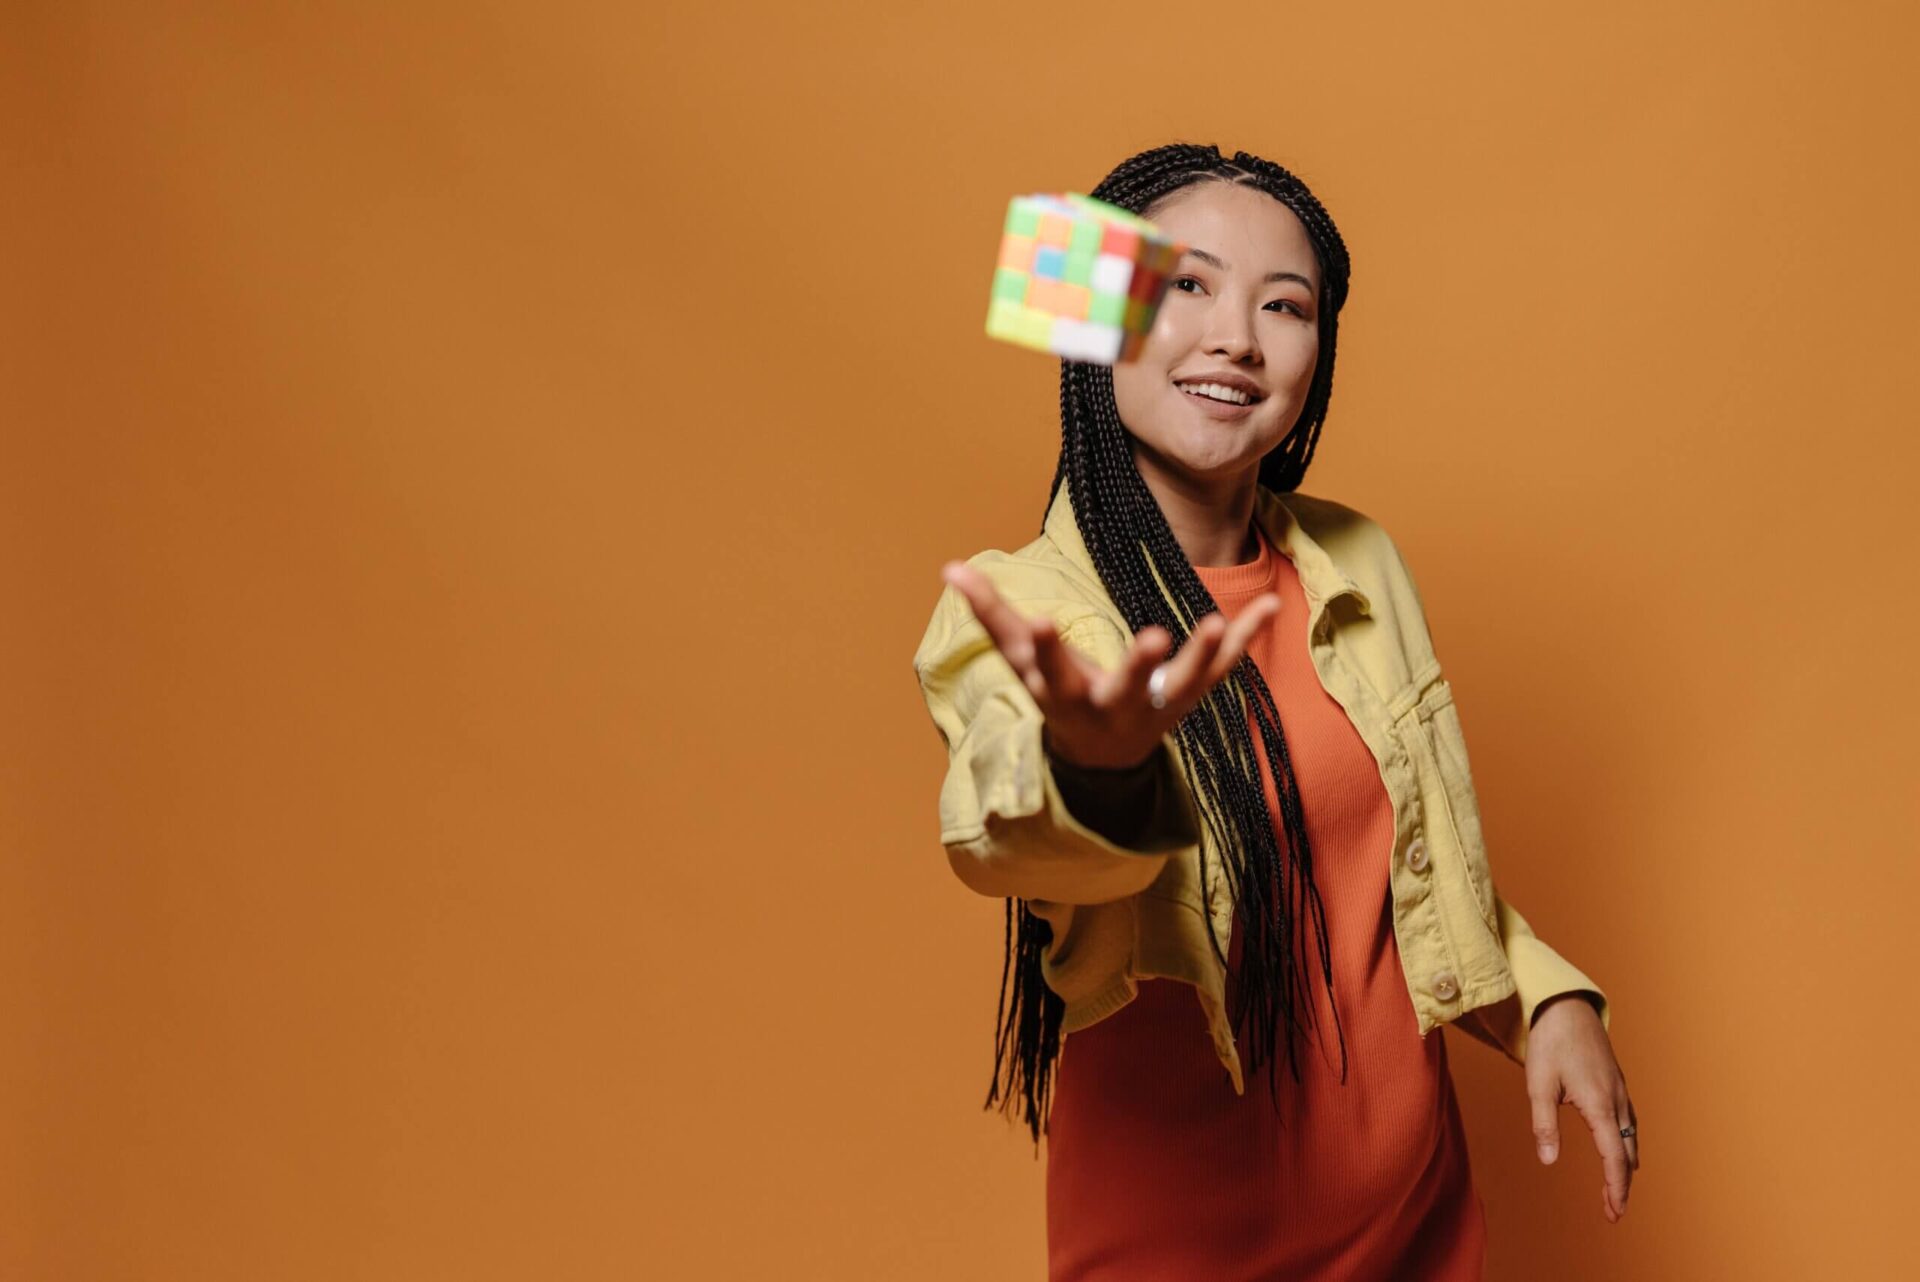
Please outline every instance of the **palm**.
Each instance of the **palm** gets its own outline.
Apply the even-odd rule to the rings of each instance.
[[[1165,666],[1160,707],[1151,698],[1149,684],[1173,640],[1167,629],[1152,624],[1136,633],[1117,667],[1105,669],[1063,642],[1050,618],[1022,616],[1001,598],[986,576],[964,562],[954,561],[943,567],[943,578],[961,592],[1001,654],[1023,681],[1043,713],[1050,750],[1067,761],[1089,767],[1116,768],[1138,764],[1150,756],[1166,733],[1235,667],[1251,639],[1281,606],[1277,594],[1263,594],[1229,624],[1217,610],[1198,621],[1187,644]]]

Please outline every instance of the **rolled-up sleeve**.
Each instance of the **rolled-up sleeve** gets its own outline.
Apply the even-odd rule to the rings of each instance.
[[[1464,1030],[1501,1049],[1516,1062],[1525,1063],[1529,1031],[1536,1013],[1548,999],[1568,993],[1590,993],[1604,1028],[1610,1029],[1610,1002],[1595,982],[1538,937],[1521,913],[1495,889],[1495,898],[1501,939],[1517,988],[1509,999],[1470,1011],[1460,1020]]]

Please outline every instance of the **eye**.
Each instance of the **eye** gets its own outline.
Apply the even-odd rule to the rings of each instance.
[[[1196,278],[1189,276],[1180,276],[1172,279],[1168,284],[1169,291],[1192,293],[1203,286]],[[1290,308],[1297,317],[1305,318],[1304,308],[1291,300],[1275,300],[1266,305],[1269,308],[1275,307]],[[1186,286],[1194,286],[1187,290]]]

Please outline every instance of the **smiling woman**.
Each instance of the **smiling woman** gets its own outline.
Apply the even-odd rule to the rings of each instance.
[[[1451,706],[1410,572],[1386,530],[1351,506],[1297,492],[1329,405],[1337,331],[1351,264],[1329,214],[1292,172],[1247,153],[1176,143],[1122,161],[1090,195],[1147,217],[1188,248],[1136,360],[1116,366],[1062,361],[1062,449],[1039,538],[951,563],[914,667],[951,759],[941,798],[942,840],[955,873],[974,890],[1007,898],[1009,938],[993,1090],[1046,1141],[1050,1278],[1479,1279],[1486,1233],[1441,1029],[1451,1023],[1525,1064],[1542,1161],[1551,1161],[1559,1102],[1580,1107],[1606,1163],[1605,1212],[1617,1220],[1637,1156],[1632,1105],[1608,1039],[1605,993],[1536,937],[1487,872],[1464,742],[1427,739]],[[1264,1067],[1264,1092],[1244,1087]]]

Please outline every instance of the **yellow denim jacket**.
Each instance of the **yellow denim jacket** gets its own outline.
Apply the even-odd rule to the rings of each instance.
[[[1325,690],[1343,707],[1378,763],[1395,814],[1390,876],[1393,924],[1420,1037],[1448,1022],[1524,1064],[1531,1018],[1546,999],[1575,990],[1591,993],[1604,1027],[1610,1027],[1610,1004],[1596,984],[1537,937],[1492,880],[1459,715],[1432,644],[1417,588],[1395,544],[1379,523],[1336,501],[1258,488],[1255,518],[1297,571],[1309,608],[1311,658]],[[1135,848],[1120,847],[1069,813],[1043,751],[1040,709],[956,589],[944,588],[913,659],[922,693],[950,757],[939,799],[940,837],[953,870],[970,889],[994,897],[1019,897],[1052,928],[1042,973],[1065,1003],[1064,1034],[1115,1013],[1135,996],[1142,977],[1172,978],[1195,986],[1217,1051],[1238,1093],[1245,1089],[1224,999],[1225,972],[1206,936],[1209,913],[1225,953],[1234,919],[1219,857],[1206,860],[1208,886],[1200,885],[1199,841],[1207,839],[1169,734],[1156,792],[1162,800]],[[1119,664],[1132,635],[1084,547],[1064,482],[1046,513],[1043,535],[1012,553],[988,549],[968,559],[1015,610],[1053,619],[1063,639],[1108,669]]]

